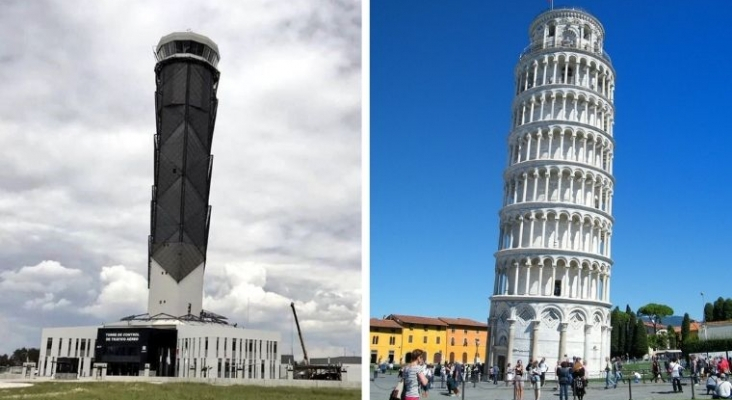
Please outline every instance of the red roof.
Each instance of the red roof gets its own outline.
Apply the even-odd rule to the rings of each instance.
[[[391,314],[387,318],[398,322],[402,324],[429,325],[436,326],[447,326],[447,324],[439,319],[435,318],[405,315]]]
[[[392,320],[382,319],[371,318],[370,321],[370,327],[381,328],[403,329],[402,328],[402,326],[397,323],[398,322]]]
[[[487,323],[482,323],[471,319],[465,318],[457,318],[437,317],[441,320],[451,326],[465,326],[472,327],[487,328]]]

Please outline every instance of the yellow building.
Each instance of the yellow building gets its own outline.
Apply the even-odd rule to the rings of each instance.
[[[447,348],[445,353],[449,362],[459,362],[464,364],[469,363],[471,364],[483,361],[486,354],[486,345],[488,342],[488,337],[487,324],[464,318],[456,318],[438,317],[448,325],[446,336]]]
[[[402,356],[401,348],[402,340],[402,326],[392,320],[370,318],[370,364],[393,363],[398,363]]]
[[[388,363],[401,364],[409,361],[408,353],[415,349],[423,349],[426,353],[426,359],[427,363],[457,362],[468,364],[482,361],[485,357],[488,340],[487,324],[464,318],[452,318],[444,317],[436,318],[393,314],[383,319],[370,319],[370,360],[372,364],[384,362]]]
[[[385,318],[397,322],[402,328],[402,341],[401,348],[403,358],[398,359],[400,363],[410,362],[406,354],[415,349],[420,349],[426,352],[425,359],[428,363],[438,363],[445,360],[444,356],[446,348],[446,340],[447,324],[440,319],[434,318],[415,316],[392,314]]]

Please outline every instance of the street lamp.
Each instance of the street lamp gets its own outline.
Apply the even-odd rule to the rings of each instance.
[[[704,331],[705,342],[707,339],[706,320],[706,315],[705,311],[706,305],[704,298],[704,294],[702,291],[701,293],[703,305],[703,320],[702,327]]]

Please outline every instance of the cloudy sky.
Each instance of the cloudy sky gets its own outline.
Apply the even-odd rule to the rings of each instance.
[[[204,308],[251,328],[281,331],[283,352],[302,356],[289,304],[294,300],[310,357],[360,353],[361,321],[361,6],[357,0],[269,1],[230,2],[226,1],[0,1],[0,139],[0,311],[0,355],[21,347],[39,347],[41,327],[94,325],[147,311],[147,246],[153,178],[154,92],[154,46],[164,34],[190,29],[214,39],[221,50],[219,104],[212,152],[215,156],[210,201],[213,207],[204,290]]]

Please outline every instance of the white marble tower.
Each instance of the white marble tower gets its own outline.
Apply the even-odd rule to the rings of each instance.
[[[545,11],[534,19],[529,30],[530,44],[520,56],[515,72],[516,91],[512,109],[512,127],[508,140],[508,165],[504,172],[504,197],[500,217],[500,231],[489,320],[491,330],[488,361],[505,368],[506,363],[545,357],[551,369],[559,358],[578,356],[586,360],[590,371],[599,371],[610,350],[610,295],[611,257],[614,141],[613,137],[615,72],[603,47],[605,30],[597,19],[585,11],[573,7]]]

